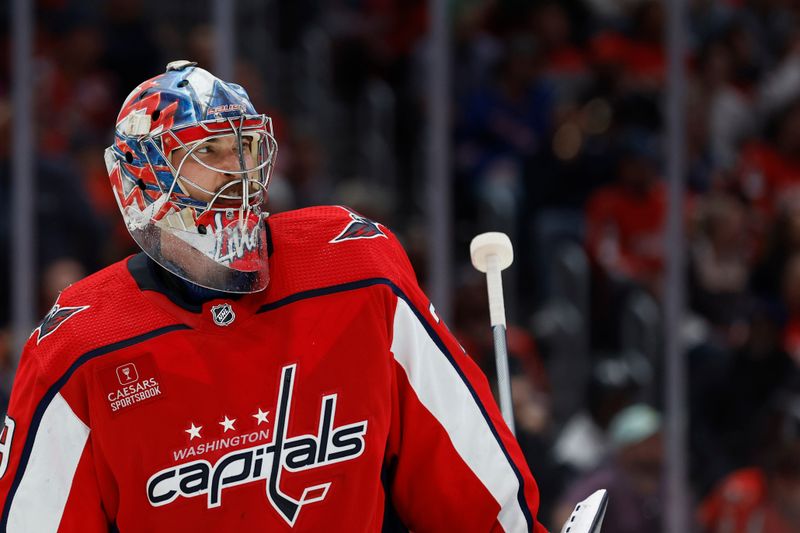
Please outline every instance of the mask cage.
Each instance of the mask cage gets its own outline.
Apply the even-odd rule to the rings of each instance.
[[[277,142],[273,135],[271,119],[264,115],[241,115],[237,117],[220,118],[212,121],[198,122],[181,127],[150,134],[140,140],[143,150],[147,162],[155,176],[156,168],[150,154],[152,149],[165,164],[161,167],[169,170],[173,177],[167,190],[160,180],[156,180],[161,193],[169,195],[170,201],[177,206],[219,211],[228,211],[237,207],[244,211],[263,203],[277,153]],[[207,142],[234,135],[238,147],[240,169],[218,168],[202,160],[195,152]],[[241,177],[241,179],[233,179],[216,191],[210,191],[197,184],[188,176],[181,175],[182,167],[190,157],[198,164],[212,171]],[[168,156],[177,148],[183,148],[186,152],[176,168]],[[253,166],[248,166],[243,146],[246,136],[251,138],[249,153]],[[207,201],[191,197],[192,191],[198,191],[212,197]],[[232,193],[234,188],[241,185],[241,194]],[[241,202],[239,206],[230,205],[234,202]]]

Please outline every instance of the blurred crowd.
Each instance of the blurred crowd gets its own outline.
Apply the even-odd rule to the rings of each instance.
[[[514,398],[519,439],[542,491],[541,521],[557,530],[575,503],[596,488],[608,487],[611,499],[604,532],[660,532],[664,513],[663,342],[659,309],[665,293],[666,222],[665,99],[667,67],[665,2],[650,0],[454,0],[450,3],[454,237],[456,300],[451,326],[488,375],[495,373],[483,282],[467,263],[468,238],[480,231],[505,230],[516,243],[517,261],[507,280]],[[800,532],[800,2],[792,0],[689,0],[685,200],[687,315],[679,331],[688,359],[690,494],[697,532]],[[398,231],[425,285],[424,176],[428,3],[420,0],[299,1],[267,2],[263,19],[240,13],[234,80],[247,87],[256,107],[274,116],[280,153],[271,193],[272,213],[319,203],[344,203]],[[0,249],[10,257],[10,162],[14,120],[32,119],[35,126],[38,310],[42,317],[64,286],[136,250],[125,230],[110,192],[102,156],[122,101],[136,84],[162,71],[166,62],[184,57],[213,68],[214,35],[201,1],[170,8],[149,0],[93,2],[38,0],[36,10],[34,117],[15,117],[11,104],[11,40],[6,29],[0,42]],[[0,373],[9,374],[14,360],[10,338],[10,261],[0,261]],[[296,74],[317,68],[301,61],[313,43],[325,42],[325,75]],[[3,28],[10,28],[10,4],[0,7]],[[188,17],[156,17],[172,9],[192,11]],[[259,53],[258,43],[268,43],[274,53]],[[239,1],[243,12],[260,3]],[[320,117],[337,125],[318,129]],[[309,92],[307,102],[291,98]]]

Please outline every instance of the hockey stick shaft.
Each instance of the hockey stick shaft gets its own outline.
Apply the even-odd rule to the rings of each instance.
[[[515,429],[508,358],[505,311],[501,272],[498,257],[493,254],[487,256],[487,287],[489,303],[490,319],[492,327],[497,374],[498,391],[501,413],[510,430],[515,434]]]
[[[496,360],[498,389],[499,395],[501,412],[506,423],[514,435],[515,433],[515,426],[514,421],[510,379],[507,350],[506,329],[503,325],[497,325],[492,327],[494,340],[494,345]]]

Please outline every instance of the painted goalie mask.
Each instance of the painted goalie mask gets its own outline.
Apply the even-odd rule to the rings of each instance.
[[[244,89],[238,85],[224,82],[186,60],[168,64],[166,72],[139,85],[127,98],[117,119],[114,144],[105,150],[105,160],[114,194],[130,234],[146,254],[169,271],[200,286],[228,292],[249,293],[264,290],[269,280],[265,212],[266,191],[277,153],[270,117],[256,113]]]

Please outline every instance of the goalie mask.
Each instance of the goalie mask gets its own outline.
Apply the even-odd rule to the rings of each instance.
[[[169,271],[193,283],[211,289],[239,293],[257,292],[265,288],[269,280],[264,204],[269,180],[277,153],[270,117],[256,113],[244,89],[238,85],[224,82],[187,60],[168,64],[166,72],[139,85],[127,98],[117,119],[114,144],[105,150],[105,159],[114,194],[130,234],[146,254]]]

